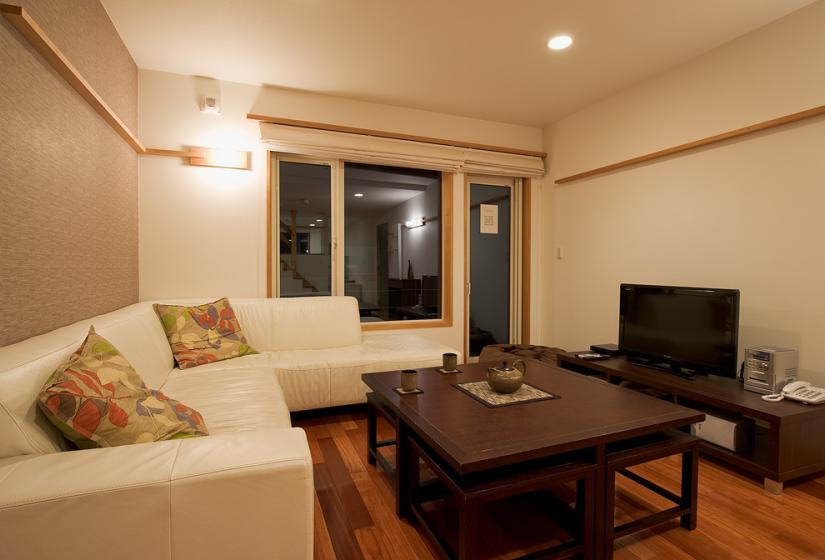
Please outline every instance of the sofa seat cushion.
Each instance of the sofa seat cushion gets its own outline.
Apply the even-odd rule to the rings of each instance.
[[[364,399],[338,399],[332,386],[338,386],[343,381],[355,386],[356,394],[360,389],[360,375],[370,370],[376,360],[365,352],[361,345],[315,350],[296,350],[273,353],[273,364],[284,392],[289,409],[293,411],[326,407],[360,402]]]
[[[240,369],[257,368],[272,368],[272,353],[266,352],[261,353],[251,354],[227,360],[223,360],[181,370],[177,369],[173,370],[173,375],[187,375],[191,373],[203,374],[209,372],[222,372]]]
[[[297,350],[272,353],[272,362],[284,392],[289,409],[293,411],[352,404],[365,402],[368,389],[361,379],[361,374],[409,368],[433,367],[442,364],[442,353],[456,351],[451,348],[431,341],[418,335],[408,334],[369,334],[363,334],[363,344],[317,350]]]
[[[187,372],[174,371],[162,388],[163,392],[170,397],[182,401],[195,408],[201,413],[211,434],[217,434],[236,431],[291,427],[290,417],[281,388],[272,368],[247,368],[197,373],[200,368],[196,368]]]

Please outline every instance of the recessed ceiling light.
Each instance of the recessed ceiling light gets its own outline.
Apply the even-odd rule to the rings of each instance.
[[[571,45],[573,41],[572,37],[565,35],[561,35],[551,38],[548,42],[548,47],[553,50],[562,50],[567,48]]]
[[[313,223],[308,224],[311,226],[309,227],[315,227],[315,225],[317,224]]]
[[[323,222],[323,219],[319,218],[314,221],[318,222]]]
[[[364,196],[364,194],[362,193],[355,193],[354,195],[355,197],[359,197],[359,198]]]

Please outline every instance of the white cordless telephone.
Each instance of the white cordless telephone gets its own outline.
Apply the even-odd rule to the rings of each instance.
[[[812,386],[808,381],[796,381],[786,384],[779,394],[769,395],[762,396],[763,400],[773,402],[777,402],[787,398],[793,400],[807,404],[818,404],[825,403],[825,389]]]

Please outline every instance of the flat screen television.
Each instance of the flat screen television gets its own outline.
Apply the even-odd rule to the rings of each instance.
[[[736,377],[738,337],[739,290],[627,284],[621,284],[620,292],[619,346],[629,360],[687,375],[697,373]]]

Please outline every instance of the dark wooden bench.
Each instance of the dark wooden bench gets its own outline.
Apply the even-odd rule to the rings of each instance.
[[[520,557],[526,559],[542,558],[548,560],[577,557],[587,560],[594,558],[595,546],[595,492],[596,480],[600,470],[595,461],[587,459],[588,453],[572,453],[566,456],[555,457],[545,464],[524,470],[508,469],[475,475],[461,476],[454,472],[413,435],[408,433],[404,442],[410,450],[406,494],[412,521],[418,521],[445,558],[455,558],[459,560],[471,560],[478,557],[480,507],[485,503],[527,494],[540,493],[542,502],[548,511],[553,511],[552,519],[573,540]],[[457,549],[451,549],[446,536],[438,533],[430,523],[424,506],[426,502],[452,495],[458,502]],[[575,483],[576,489],[575,505],[571,506],[552,492],[553,485]],[[421,462],[437,477],[422,486],[420,479],[420,466]]]
[[[695,529],[697,524],[699,439],[682,431],[673,431],[642,439],[612,448],[608,445],[605,474],[605,491],[606,495],[604,535],[606,556],[611,558],[615,539],[668,522],[679,516],[682,527],[689,530]],[[616,475],[621,475],[649,489],[674,503],[672,507],[620,525],[615,527]],[[629,470],[632,467],[677,454],[682,454],[681,481],[681,494],[677,495],[669,490]]]

